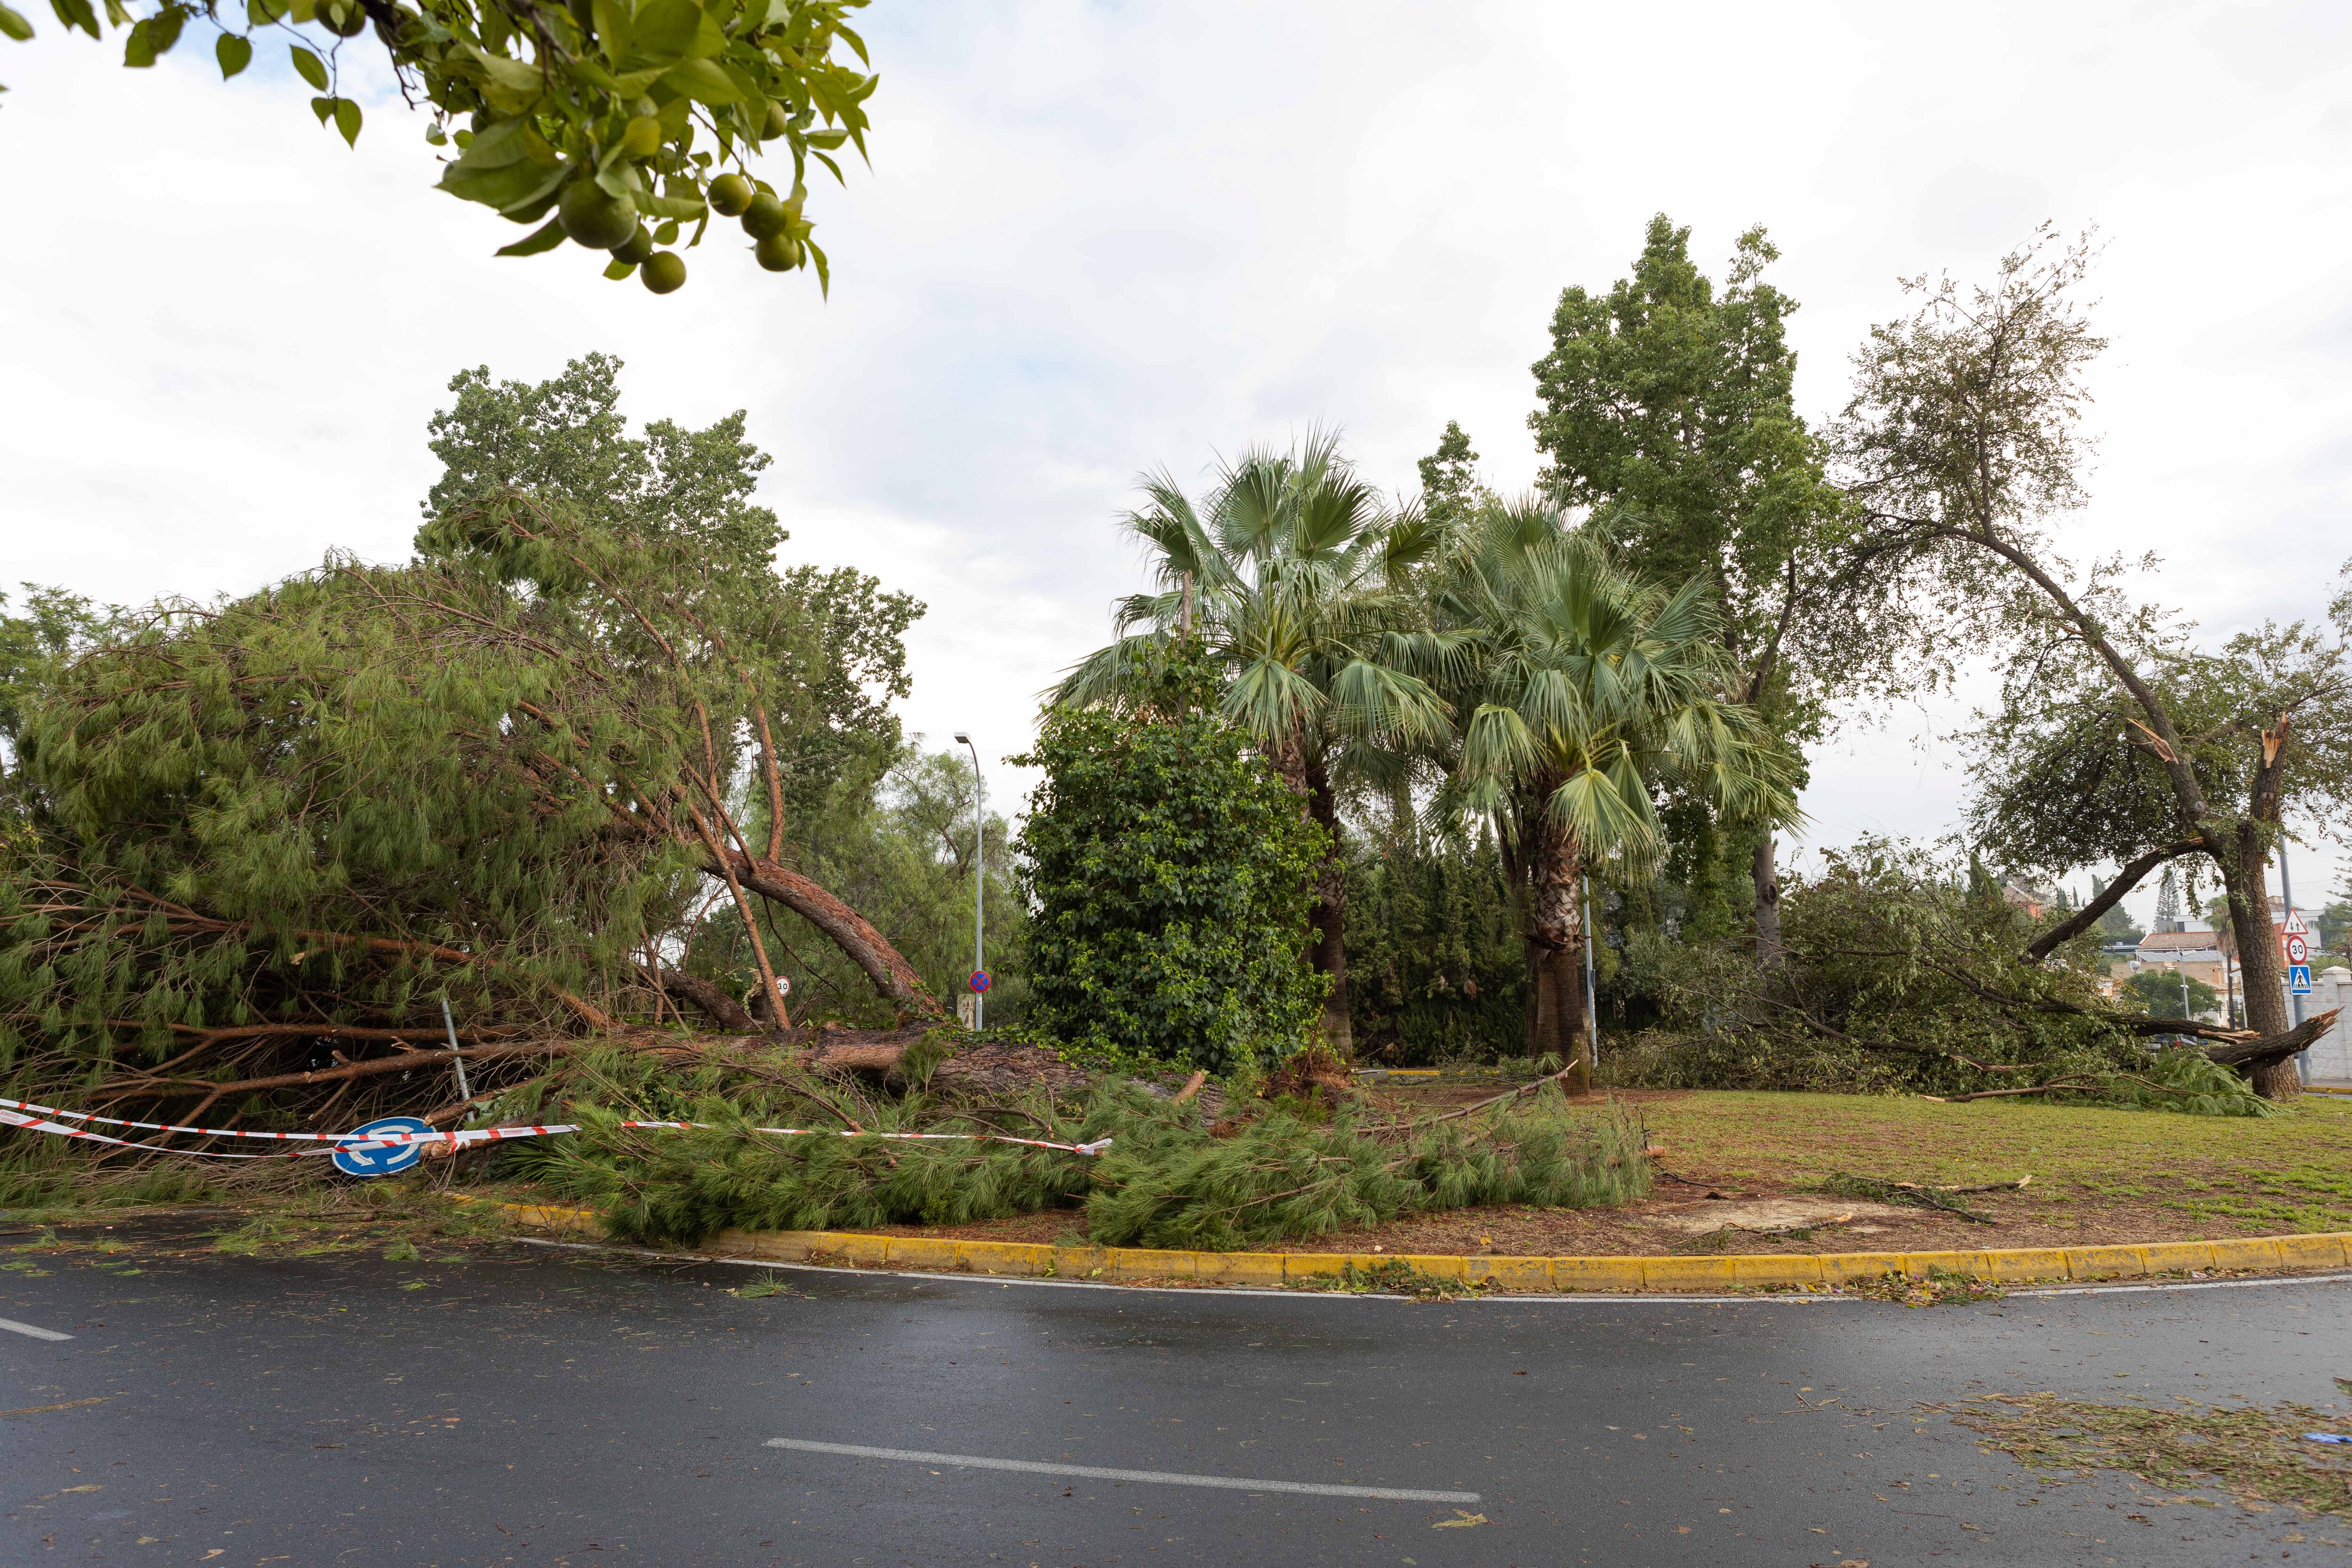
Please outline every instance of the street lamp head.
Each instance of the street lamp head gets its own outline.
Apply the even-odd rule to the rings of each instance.
[[[965,731],[956,731],[953,738],[958,743],[971,744],[970,737]]]

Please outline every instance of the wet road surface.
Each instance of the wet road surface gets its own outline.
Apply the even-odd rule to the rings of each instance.
[[[2340,1404],[2332,1377],[2352,1374],[2352,1283],[2032,1297],[1916,1310],[1877,1301],[1453,1301],[1113,1289],[667,1263],[602,1250],[506,1245],[409,1264],[361,1256],[266,1260],[202,1252],[11,1254],[0,1295],[0,1563],[476,1565],[1313,1564],[2149,1564],[2352,1561],[2340,1521],[2180,1502],[2123,1476],[2046,1485],[1930,1407],[1994,1392]],[[729,1289],[772,1279],[786,1292],[748,1300]]]

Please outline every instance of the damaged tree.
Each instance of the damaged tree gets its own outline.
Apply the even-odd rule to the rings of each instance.
[[[911,968],[868,922],[784,862],[793,794],[840,741],[825,692],[838,668],[806,603],[813,581],[751,571],[684,531],[627,530],[511,490],[448,506],[423,531],[420,561],[379,568],[343,559],[233,604],[163,607],[55,672],[21,715],[10,785],[24,812],[0,873],[0,1044],[20,1082],[80,1080],[99,1105],[144,1099],[204,1109],[292,1089],[312,1125],[382,1102],[418,1068],[446,1068],[441,999],[467,1021],[456,1043],[487,1089],[530,1075],[533,1059],[615,1035],[675,1048],[679,1036],[653,1030],[683,996],[726,1027],[789,1022],[772,962],[759,954],[764,1004],[751,1011],[673,966],[716,887],[748,918],[761,900],[794,910],[840,944],[908,1017],[940,1016]]]
[[[1866,517],[1838,584],[1923,659],[1948,668],[1953,648],[2001,648],[2006,654],[2003,707],[1979,742],[1978,834],[2018,868],[2062,872],[2105,856],[2124,869],[2087,909],[2026,951],[2038,963],[2162,864],[2201,855],[2225,889],[2232,928],[2252,934],[2270,928],[2265,869],[2290,805],[2337,821],[2351,788],[2352,594],[2334,601],[2332,638],[2300,623],[2234,637],[2216,654],[2200,651],[2172,617],[2126,595],[2119,561],[2077,566],[2062,556],[2051,523],[2087,500],[2077,474],[2087,450],[2078,432],[2089,362],[2105,348],[2075,296],[2091,259],[2087,241],[2052,255],[2050,229],[2004,260],[1990,287],[1910,281],[1926,300],[1911,318],[1877,327],[1857,359],[1857,386],[1836,436],[1853,494]],[[2284,1038],[2290,1024],[2276,943],[2242,941],[2249,1020],[2257,1037]],[[2292,1053],[2263,1050],[2248,1060],[2258,1092],[2280,1100],[2300,1089]]]

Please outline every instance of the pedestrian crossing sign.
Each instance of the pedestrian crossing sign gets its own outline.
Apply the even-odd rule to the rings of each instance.
[[[2311,970],[2308,963],[2291,965],[2288,973],[2289,991],[2297,995],[2309,995],[2312,992]]]

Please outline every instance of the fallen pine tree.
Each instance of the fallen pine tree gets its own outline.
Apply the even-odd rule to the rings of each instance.
[[[0,1073],[20,1090],[71,1093],[90,1110],[142,1105],[179,1119],[250,1116],[314,1129],[396,1110],[447,1121],[463,1111],[452,1065],[463,1061],[482,1090],[525,1080],[584,1046],[621,1045],[674,1056],[703,1026],[780,1034],[791,1021],[755,913],[786,908],[840,947],[905,1020],[937,1020],[940,1005],[872,924],[785,860],[794,797],[828,785],[824,767],[897,736],[842,734],[845,670],[792,582],[710,553],[698,539],[625,533],[513,491],[447,511],[425,531],[415,562],[381,568],[342,558],[247,598],[206,606],[168,605],[114,627],[18,697],[6,784],[14,818],[0,848]],[[741,998],[674,966],[713,907],[732,909],[758,956],[754,992]]]
[[[493,1116],[523,1121],[555,1116],[583,1125],[580,1135],[500,1150],[499,1169],[597,1210],[613,1235],[635,1240],[692,1245],[722,1229],[856,1229],[898,1224],[953,1225],[1060,1208],[1097,1245],[1220,1248],[1339,1234],[1421,1211],[1508,1204],[1586,1208],[1646,1196],[1651,1178],[1638,1128],[1613,1112],[1570,1114],[1553,1082],[1475,1110],[1400,1121],[1353,1092],[1253,1096],[1234,1104],[1131,1076],[1080,1074],[1037,1047],[982,1047],[996,1060],[956,1070],[961,1056],[940,1049],[894,1093],[816,1054],[664,1071],[641,1055],[589,1055],[496,1108]],[[1008,1142],[916,1142],[762,1131],[781,1124],[816,1133],[965,1134],[1109,1146],[1092,1158]],[[705,1123],[686,1131],[626,1127],[632,1120]],[[899,1047],[901,1065],[923,1053],[919,1040]]]

